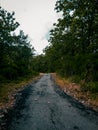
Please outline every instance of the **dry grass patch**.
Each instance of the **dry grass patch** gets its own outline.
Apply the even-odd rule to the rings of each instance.
[[[72,82],[70,78],[63,78],[59,76],[55,73],[53,73],[52,76],[53,76],[55,81],[61,88],[61,90],[62,88],[64,92],[70,95],[84,104],[91,107],[96,110],[98,111],[98,94],[92,94],[92,93],[88,91],[89,92],[83,92],[81,89],[81,88],[80,84],[74,83]]]
[[[14,100],[14,95],[19,91],[23,89],[26,85],[38,79],[43,75],[41,73],[40,75],[34,78],[34,77],[29,78],[31,79],[26,79],[22,81],[7,83],[0,83],[0,108],[4,108],[9,107],[13,105],[15,98]]]

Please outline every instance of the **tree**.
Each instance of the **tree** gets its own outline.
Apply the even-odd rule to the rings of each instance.
[[[57,12],[62,12],[62,18],[58,19],[58,23],[54,24],[54,29],[50,31],[51,36],[49,42],[50,40],[50,46],[47,50],[46,48],[46,55],[52,53],[50,57],[55,57],[53,64],[56,63],[55,65],[56,70],[59,70],[59,73],[63,74],[61,75],[70,76],[77,75],[82,78],[80,79],[85,79],[87,82],[92,81],[97,81],[98,79],[97,71],[95,70],[98,70],[97,65],[98,67],[98,59],[97,61],[98,53],[98,43],[97,45],[98,39],[98,28],[97,30],[98,22],[98,5],[96,0],[95,1],[91,0],[57,0],[55,9],[56,9]]]
[[[25,35],[23,31],[19,31],[21,32],[17,35],[15,34],[15,30],[18,28],[19,24],[19,23],[15,21],[14,14],[14,12],[12,13],[7,12],[7,11],[0,7],[0,78],[4,78],[12,80],[13,79],[15,79],[21,76],[26,76],[28,73],[28,75],[32,72],[31,68],[32,63],[31,63],[34,52],[34,48],[30,45],[30,43],[28,39],[28,35]]]

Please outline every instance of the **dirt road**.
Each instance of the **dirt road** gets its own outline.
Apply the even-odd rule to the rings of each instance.
[[[90,109],[85,107],[81,104],[69,96],[67,95],[61,90],[59,88],[54,82],[50,74],[45,74],[44,76],[35,83],[33,83],[30,85],[28,87],[18,94],[17,98],[20,98],[17,100],[16,107],[15,106],[14,110],[11,110],[9,116],[10,119],[8,123],[7,130],[98,130],[98,113],[97,113]]]

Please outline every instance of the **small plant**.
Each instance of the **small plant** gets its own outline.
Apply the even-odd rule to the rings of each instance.
[[[90,91],[92,93],[98,93],[98,82],[87,82],[89,83],[83,82],[85,83],[81,83],[81,90],[84,91]]]

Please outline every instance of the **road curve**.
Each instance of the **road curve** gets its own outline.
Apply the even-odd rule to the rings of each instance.
[[[45,74],[44,76],[35,83],[33,83],[30,85],[19,94],[20,98],[17,102],[16,105],[16,106],[13,111],[10,112],[11,119],[7,128],[7,130],[98,130],[98,114],[90,109],[85,107],[78,102],[77,101],[66,94],[61,90],[58,87],[54,82],[52,79],[50,74]]]

